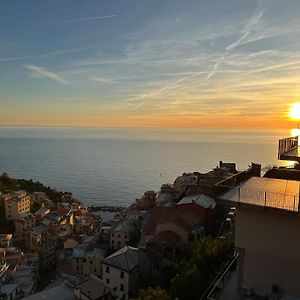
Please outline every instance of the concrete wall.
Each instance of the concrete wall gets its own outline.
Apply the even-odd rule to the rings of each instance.
[[[299,283],[300,265],[300,240],[299,236],[300,228],[300,218],[295,215],[291,215],[278,212],[274,212],[238,207],[236,217],[236,225],[235,242],[237,248],[241,248],[244,253],[241,257],[242,271],[243,269],[241,282],[253,288],[255,293],[262,296],[270,294],[273,284],[277,284],[284,294],[290,295],[296,297],[300,297],[300,287]]]
[[[125,295],[126,299],[128,299],[128,295],[130,286],[130,274],[119,269],[109,266],[104,263],[103,264],[103,271],[102,269],[103,277],[103,281],[110,285],[111,286],[113,290],[113,294],[117,296]],[[124,286],[124,291],[121,291],[121,284],[125,285]],[[121,272],[125,273],[124,274],[124,278],[121,278]],[[107,267],[109,268],[109,272],[108,273],[106,269]]]
[[[100,257],[94,256],[88,256],[83,260],[82,269],[82,273],[83,275],[87,275],[91,274],[99,276],[101,275],[102,267],[102,260]]]
[[[130,237],[128,233],[124,231],[113,231],[110,236],[110,240],[111,246],[112,249],[117,250],[122,248],[127,245],[130,239]]]

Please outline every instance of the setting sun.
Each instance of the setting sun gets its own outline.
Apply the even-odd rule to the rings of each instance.
[[[296,120],[300,120],[300,103],[294,103],[291,107],[289,113],[289,117],[292,119]]]

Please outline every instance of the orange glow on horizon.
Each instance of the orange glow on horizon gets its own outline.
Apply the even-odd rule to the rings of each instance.
[[[142,115],[138,116],[101,117],[81,118],[59,118],[55,119],[49,118],[38,118],[34,120],[25,118],[24,119],[20,118],[18,122],[14,123],[2,119],[0,125],[33,126],[67,126],[90,127],[97,127],[126,128],[132,127],[133,128],[209,128],[216,129],[220,128],[229,129],[281,129],[290,129],[291,127],[289,122],[285,118],[278,119],[276,116],[260,117],[255,118],[251,116],[208,116],[187,115],[177,116],[173,115],[165,116],[151,116]]]

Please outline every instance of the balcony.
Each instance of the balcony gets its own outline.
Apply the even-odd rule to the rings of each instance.
[[[278,159],[281,160],[295,161],[300,162],[300,153],[298,141],[299,139],[298,135],[293,137],[285,138],[279,140],[278,155]]]

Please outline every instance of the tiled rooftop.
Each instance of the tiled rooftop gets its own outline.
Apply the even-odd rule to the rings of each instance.
[[[133,269],[137,267],[139,260],[139,256],[138,249],[133,247],[127,246],[125,246],[125,247],[119,250],[108,257],[102,262],[113,267],[123,270],[127,272],[131,272]]]
[[[196,194],[198,195],[188,196],[184,197],[178,204],[178,205],[183,204],[195,203],[205,208],[214,208],[216,204],[215,200],[212,198],[203,194]]]

